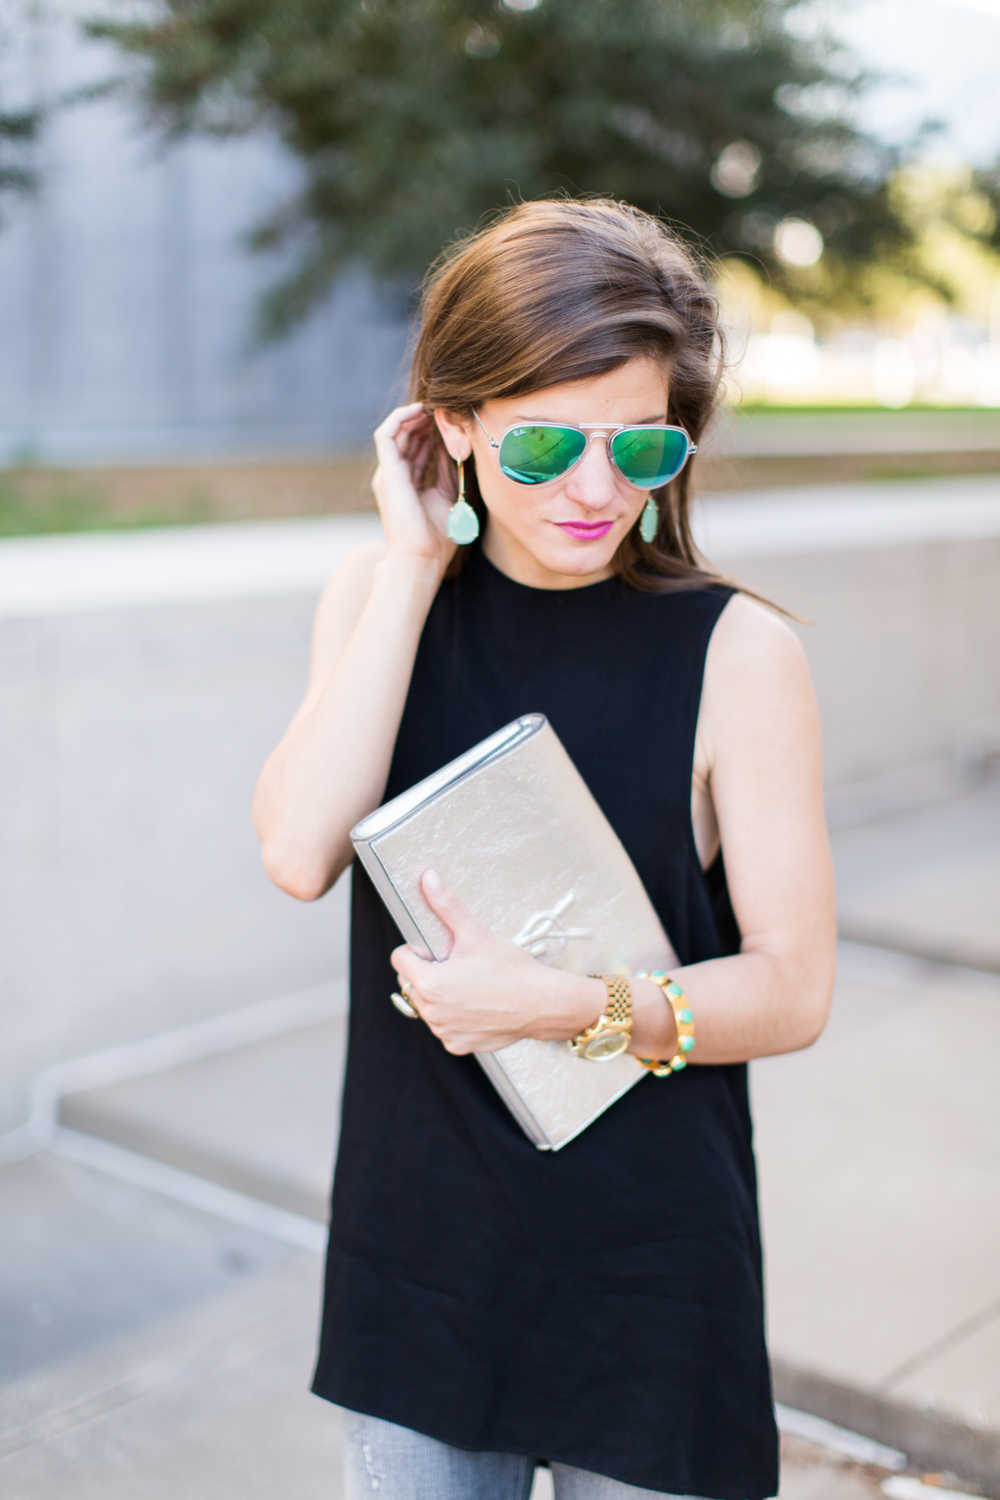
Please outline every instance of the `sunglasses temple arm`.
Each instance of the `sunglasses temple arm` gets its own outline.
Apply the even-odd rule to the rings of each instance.
[[[485,427],[475,409],[473,409],[473,415],[486,436],[492,449],[498,449],[500,445],[494,440]]]

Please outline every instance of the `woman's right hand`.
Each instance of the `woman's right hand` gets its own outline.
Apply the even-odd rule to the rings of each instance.
[[[457,547],[447,536],[447,514],[454,501],[446,452],[441,447],[436,484],[421,491],[419,486],[436,438],[433,418],[427,415],[420,402],[396,408],[374,432],[378,463],[372,485],[383,524],[389,556],[435,566],[442,576]]]
[[[254,818],[264,845],[265,868],[277,885],[303,901],[321,897],[354,856],[349,830],[381,802],[420,639],[430,607],[456,546],[447,538],[447,514],[454,497],[454,472],[443,449],[437,484],[420,493],[420,481],[436,442],[434,426],[419,404],[395,409],[375,433],[379,464],[373,485],[384,527],[387,551],[377,546],[357,549],[344,560],[325,591],[317,613],[309,687],[290,727],[264,767],[255,799]]]

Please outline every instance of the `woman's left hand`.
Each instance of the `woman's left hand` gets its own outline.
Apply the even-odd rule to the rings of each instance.
[[[513,942],[494,933],[474,917],[433,871],[427,871],[420,882],[424,899],[452,934],[453,947],[443,963],[421,958],[407,945],[394,950],[391,961],[401,978],[411,986],[407,998],[448,1051],[456,1055],[495,1050],[527,1036],[550,1041],[569,1039],[594,1022],[603,1010],[607,999],[602,981],[547,968]]]

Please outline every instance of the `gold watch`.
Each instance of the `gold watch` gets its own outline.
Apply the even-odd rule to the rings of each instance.
[[[593,1062],[608,1061],[620,1055],[628,1049],[632,1038],[632,999],[629,981],[621,975],[591,975],[587,977],[601,979],[607,987],[608,999],[606,1009],[594,1024],[572,1039],[569,1044],[575,1055]]]

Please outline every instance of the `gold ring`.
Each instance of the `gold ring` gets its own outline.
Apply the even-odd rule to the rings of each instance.
[[[400,980],[400,990],[403,997],[408,1000],[412,987],[411,981],[404,981]]]
[[[419,1013],[411,1003],[408,996],[412,986],[401,980],[401,989],[403,993],[393,992],[390,997],[392,1003],[398,1011],[409,1019],[419,1019]]]

